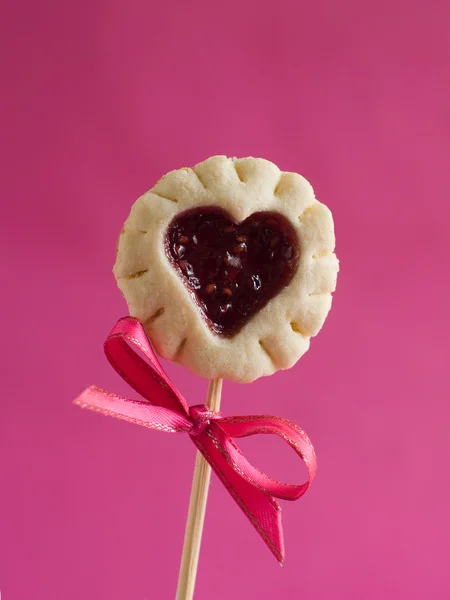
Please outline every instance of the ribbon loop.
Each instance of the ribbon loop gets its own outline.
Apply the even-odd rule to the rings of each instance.
[[[181,410],[188,414],[188,405],[180,393],[171,382],[161,367],[149,342],[141,323],[137,319],[130,317],[123,317],[116,323],[104,344],[105,354],[111,365],[124,380],[148,401],[155,405],[163,406],[179,412]],[[147,358],[148,362],[142,359],[138,352],[140,352]]]
[[[149,342],[141,323],[136,318],[126,317],[118,321],[105,342],[105,353],[113,368],[146,400],[136,400],[115,395],[94,386],[87,389],[74,401],[79,406],[150,428],[171,433],[187,433],[280,563],[284,561],[284,546],[280,507],[275,498],[295,500],[305,493],[314,477],[316,468],[316,459],[313,447],[305,432],[292,422],[276,417],[263,415],[224,417],[219,413],[212,412],[204,403],[189,407],[183,397],[163,371]],[[308,482],[301,484],[290,484],[276,481],[249,463],[232,438],[240,438],[258,434],[273,434],[279,436],[290,445],[304,462],[308,471]]]
[[[260,434],[270,434],[279,436],[290,446],[303,461],[308,471],[308,481],[302,484],[291,484],[278,481],[270,477],[249,463],[245,457],[234,443],[230,444],[224,439],[224,446],[229,454],[229,458],[235,465],[246,473],[246,478],[254,485],[278,498],[291,501],[299,499],[307,490],[315,476],[316,466],[316,456],[312,445],[306,433],[299,427],[290,421],[278,417],[263,415],[256,415],[251,417],[241,416],[222,418],[220,424],[221,428],[229,438],[240,438]]]

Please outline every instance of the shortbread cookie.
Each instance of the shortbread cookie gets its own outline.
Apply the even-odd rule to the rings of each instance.
[[[215,155],[192,168],[185,168],[168,173],[155,186],[136,201],[120,235],[114,274],[129,307],[130,314],[140,320],[157,352],[164,358],[183,364],[195,373],[206,378],[225,378],[240,382],[249,382],[278,370],[290,368],[308,350],[310,338],[318,333],[331,306],[331,293],[335,288],[339,263],[333,251],[335,242],[331,212],[316,200],[311,185],[299,174],[282,172],[270,161],[255,158],[233,159]]]

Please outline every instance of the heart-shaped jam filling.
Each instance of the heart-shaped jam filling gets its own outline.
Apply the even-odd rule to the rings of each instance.
[[[218,334],[229,337],[235,335],[250,318],[291,281],[298,265],[299,253],[296,233],[286,218],[279,214],[270,212],[259,212],[253,214],[241,223],[236,223],[227,212],[213,207],[203,207],[190,210],[177,216],[169,226],[166,237],[166,250],[170,260],[200,307],[211,329]]]

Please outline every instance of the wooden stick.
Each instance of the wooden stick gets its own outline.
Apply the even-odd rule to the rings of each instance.
[[[204,521],[211,473],[211,468],[201,454],[197,452],[186,528],[177,591],[176,600],[192,600],[194,591]],[[220,407],[222,384],[222,379],[209,380],[206,404],[213,412],[218,412]]]

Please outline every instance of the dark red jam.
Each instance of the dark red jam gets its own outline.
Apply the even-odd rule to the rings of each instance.
[[[234,222],[230,215],[223,210],[212,207],[203,207],[190,210],[177,216],[169,226],[166,236],[166,250],[169,258],[185,284],[196,300],[213,331],[228,338],[235,335],[249,319],[290,282],[297,268],[299,257],[299,251],[296,232],[286,218],[279,214],[270,212],[259,212],[253,214],[241,223]]]

